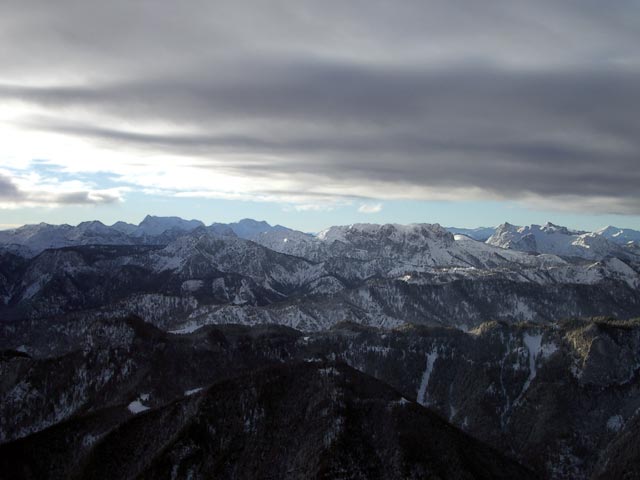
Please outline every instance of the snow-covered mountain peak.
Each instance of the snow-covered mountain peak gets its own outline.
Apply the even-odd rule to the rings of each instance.
[[[544,226],[539,229],[547,234],[551,234],[555,233],[565,235],[571,235],[576,232],[571,231],[566,227],[557,225],[550,222],[547,222]],[[536,226],[532,226],[532,228],[534,227]]]
[[[508,233],[522,235],[543,233],[545,234],[572,235],[585,232],[576,232],[569,229],[567,227],[558,225],[548,222],[543,225],[534,224],[525,226],[519,226],[505,222],[497,227],[493,235],[500,236]]]
[[[533,225],[520,227],[505,223],[497,228],[494,234],[485,243],[502,248],[528,252],[545,253],[568,257],[578,257],[588,259],[602,259],[608,256],[618,254],[620,249],[615,243],[609,241],[601,234],[569,230],[568,228],[548,223],[543,226]]]
[[[383,240],[395,243],[408,243],[417,244],[436,241],[451,245],[454,241],[453,235],[438,224],[410,224],[406,225],[396,224],[380,224],[359,223],[350,225],[331,227],[319,233],[317,238],[325,242],[331,243],[338,241],[349,244],[357,244],[363,241],[376,240]]]
[[[608,226],[593,232],[612,242],[621,245],[626,245],[632,242],[640,243],[640,231],[626,228],[621,228],[613,226]]]
[[[494,236],[498,236],[502,235],[506,233],[514,233],[518,232],[521,228],[520,226],[514,225],[507,222],[504,223],[497,226],[494,232]]]

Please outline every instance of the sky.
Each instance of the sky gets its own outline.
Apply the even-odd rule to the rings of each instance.
[[[0,228],[40,222],[76,224],[85,220],[140,222],[146,213],[227,222],[249,217],[313,232],[334,224],[424,222],[463,227],[554,222],[574,228],[593,229],[611,224],[640,230],[640,0],[538,0],[332,1],[190,1],[148,0],[72,1],[2,0],[0,10]]]

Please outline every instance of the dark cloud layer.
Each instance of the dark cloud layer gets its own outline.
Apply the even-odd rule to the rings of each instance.
[[[59,133],[134,152],[161,151],[189,157],[199,168],[220,170],[245,177],[314,175],[343,183],[347,196],[350,188],[374,196],[380,183],[402,190],[407,186],[421,199],[434,190],[465,189],[493,198],[564,203],[578,209],[585,205],[603,212],[640,214],[640,53],[640,8],[637,2],[615,0],[606,4],[594,1],[476,2],[305,2],[190,3],[156,2],[6,3],[0,10],[0,61],[10,66],[0,85],[0,101],[40,106],[41,114],[19,120],[24,129]]]

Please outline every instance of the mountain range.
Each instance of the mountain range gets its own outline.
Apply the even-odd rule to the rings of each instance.
[[[544,322],[574,316],[613,315],[621,319],[640,315],[640,256],[633,250],[594,233],[573,232],[550,224],[543,227],[515,227],[505,223],[484,243],[460,234],[455,235],[436,224],[388,225],[360,224],[332,227],[314,235],[251,220],[207,226],[195,220],[149,217],[127,233],[92,221],[75,227],[39,225],[3,232],[0,268],[0,314],[6,319],[37,318],[81,312],[95,317],[133,312],[164,328],[176,330],[214,323],[276,323],[306,330],[320,330],[346,319],[384,328],[408,323],[472,328],[487,320]],[[36,250],[57,242],[62,246]]]
[[[337,233],[349,227],[332,227],[316,235],[295,230],[279,225],[272,226],[266,222],[247,219],[227,224],[217,222],[207,226],[200,220],[187,220],[177,217],[161,217],[148,215],[137,225],[120,221],[108,226],[99,221],[82,222],[76,226],[66,225],[52,225],[43,223],[0,231],[0,247],[5,249],[13,248],[24,255],[34,255],[48,248],[93,244],[116,245],[165,244],[185,233],[200,229],[224,236],[234,236],[259,243],[272,249],[293,251],[297,248],[313,249],[308,244],[314,244],[322,239],[335,240]],[[616,245],[632,249],[640,244],[640,231],[609,226],[592,232],[575,231],[549,223],[543,226],[535,225],[522,227],[505,223],[497,227],[462,228],[448,227],[443,228],[454,235],[464,235],[475,240],[502,247],[525,251],[592,258],[609,255]],[[351,227],[361,230],[365,224],[357,224]]]
[[[640,258],[634,231],[610,227],[594,232],[575,231],[551,224],[521,227],[505,224],[494,229],[460,230],[433,224],[360,224],[337,226],[312,234],[249,219],[227,224],[148,216],[140,224],[85,222],[77,226],[31,225],[0,233],[0,472],[9,478],[359,478],[640,478],[635,438],[640,432],[640,323]]]

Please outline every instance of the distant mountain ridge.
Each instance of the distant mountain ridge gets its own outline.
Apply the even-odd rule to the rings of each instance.
[[[280,225],[273,226],[266,222],[247,218],[227,224],[215,222],[207,227],[201,220],[186,220],[179,217],[163,217],[148,215],[137,225],[119,221],[110,226],[96,220],[83,222],[75,226],[65,224],[55,225],[44,223],[28,225],[13,229],[0,231],[0,247],[16,249],[34,255],[48,248],[59,248],[68,246],[98,244],[105,245],[167,244],[181,235],[202,228],[211,233],[222,236],[234,236],[259,243],[271,249],[298,256],[316,256],[321,252],[310,253],[321,249],[318,240],[329,241],[344,240],[351,229],[366,233],[365,224],[331,227],[315,235],[296,230]],[[444,230],[456,235],[461,235],[502,248],[539,253],[549,253],[564,256],[577,256],[591,259],[602,258],[616,250],[613,244],[630,248],[640,246],[640,231],[609,226],[592,232],[571,230],[548,222],[545,226],[534,225],[522,227],[505,223],[497,227],[460,228],[444,226]],[[392,225],[399,231],[406,231],[411,225]],[[384,225],[369,224],[375,229]]]
[[[100,245],[87,231],[114,230],[97,223],[60,227],[63,248],[50,248],[26,257],[13,247],[0,250],[0,314],[5,318],[37,318],[91,310],[93,315],[135,313],[164,328],[177,331],[214,323],[275,323],[311,331],[320,330],[346,319],[378,327],[395,327],[406,323],[454,325],[466,329],[488,320],[543,322],[571,316],[613,315],[623,319],[640,315],[640,256],[600,237],[596,238],[609,249],[587,257],[575,255],[576,245],[558,255],[509,244],[504,248],[453,234],[437,224],[387,225],[365,224],[331,227],[316,236],[255,221],[244,221],[242,225],[212,225],[168,219],[164,232],[153,218],[151,232],[162,232],[154,236],[126,236],[124,241]],[[552,226],[539,235],[559,236],[571,240],[584,235]],[[504,232],[521,234],[517,227],[507,226]],[[238,237],[233,228],[245,236],[250,235],[254,241]]]
[[[184,220],[178,217],[159,217],[148,215],[137,226],[120,221],[108,226],[99,221],[91,221],[83,222],[76,226],[41,223],[36,225],[28,225],[10,230],[0,231],[0,245],[20,245],[26,248],[33,256],[46,249],[80,245],[115,245],[160,244],[167,243],[182,234],[204,226],[204,223],[198,220]]]

